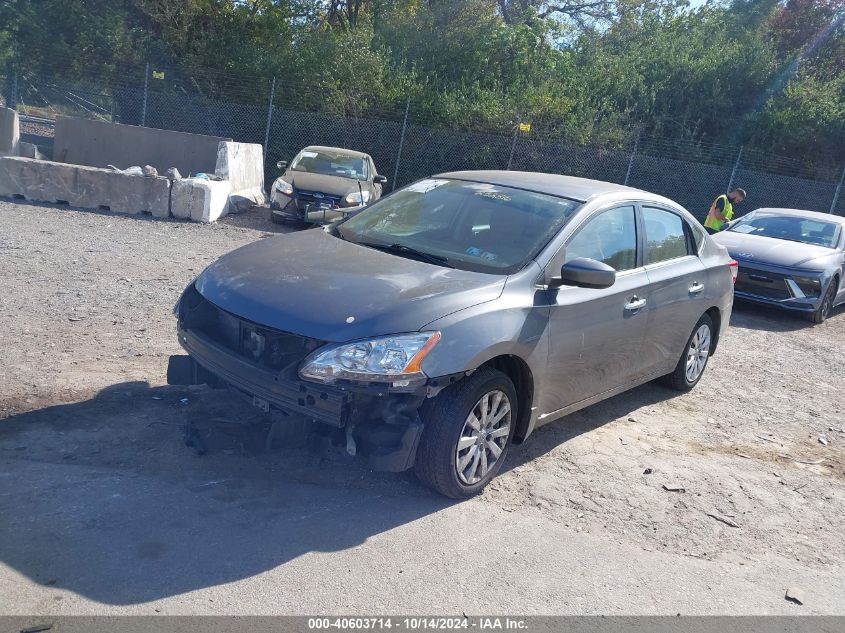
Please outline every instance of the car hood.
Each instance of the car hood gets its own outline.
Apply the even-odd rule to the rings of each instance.
[[[714,240],[727,248],[732,257],[743,260],[786,267],[800,267],[813,268],[825,263],[817,261],[837,256],[837,251],[820,246],[801,243],[769,237],[744,234],[731,231],[722,231],[713,236]]]
[[[419,330],[433,320],[500,296],[507,277],[446,268],[397,256],[342,240],[318,229],[263,239],[233,251],[209,266],[196,280],[196,289],[209,301],[232,314],[265,326],[322,340],[339,342],[374,336]]]
[[[341,196],[354,192],[358,192],[358,180],[336,176],[288,170],[282,178],[296,189],[308,191],[318,192]],[[368,190],[368,182],[364,181],[359,181],[363,190]]]

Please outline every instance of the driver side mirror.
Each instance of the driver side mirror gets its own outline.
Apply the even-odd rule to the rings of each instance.
[[[288,164],[287,161],[279,161],[275,164],[279,170],[284,170],[286,169]]]
[[[387,178],[383,175],[375,175],[372,181],[376,184],[382,184],[382,185],[387,183]]]
[[[565,285],[587,288],[601,289],[610,287],[615,283],[616,275],[616,270],[603,262],[588,258],[576,258],[562,265],[560,277],[553,277],[549,283],[549,288],[556,288]]]

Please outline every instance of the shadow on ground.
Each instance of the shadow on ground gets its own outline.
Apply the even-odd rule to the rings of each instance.
[[[638,410],[681,395],[679,392],[666,388],[656,382],[651,382],[551,422],[535,431],[523,445],[512,447],[503,470],[510,470],[538,458],[574,438],[599,428],[618,419],[623,419]]]
[[[256,206],[248,211],[237,214],[223,216],[218,221],[219,224],[241,228],[245,228],[264,231],[266,233],[289,233],[310,228],[315,228],[311,225],[299,225],[288,223],[277,223],[272,221],[271,216],[271,212],[268,206]]]
[[[136,604],[255,576],[311,552],[331,552],[355,547],[369,538],[448,507],[451,503],[419,486],[410,474],[396,475],[369,472],[362,463],[337,450],[291,449],[264,451],[261,423],[249,430],[234,428],[255,413],[225,393],[147,387],[145,383],[119,383],[84,401],[23,413],[5,419],[0,427],[0,559],[21,574],[44,585],[69,590],[106,604]],[[183,444],[183,427],[188,416],[196,420],[210,451],[201,458]]]
[[[802,314],[769,306],[761,305],[744,301],[735,301],[731,318],[731,326],[742,329],[750,329],[774,332],[790,332],[815,327],[813,323],[806,320]],[[832,311],[829,319],[842,319],[845,314],[845,305],[840,305]]]
[[[53,406],[8,417],[0,425],[0,559],[21,574],[43,585],[69,590],[105,604],[137,604],[253,577],[311,552],[331,552],[353,548],[372,537],[447,508],[454,503],[421,487],[413,475],[370,472],[363,461],[347,456],[342,450],[318,444],[305,448],[266,448],[267,417],[226,392],[199,388],[150,387],[145,383],[120,383],[80,402]],[[544,426],[522,446],[513,446],[503,470],[509,470],[535,459],[567,441],[639,409],[674,396],[675,392],[651,383]],[[201,456],[184,444],[186,421],[193,422],[208,452]]]

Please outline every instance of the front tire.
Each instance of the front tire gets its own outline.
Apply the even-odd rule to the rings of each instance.
[[[820,305],[817,310],[807,315],[807,320],[815,324],[821,324],[830,316],[837,291],[838,285],[838,279],[833,278],[829,284],[828,288]]]
[[[684,351],[673,372],[661,378],[662,382],[669,387],[682,392],[688,392],[694,388],[702,376],[708,362],[714,334],[713,329],[713,321],[709,315],[704,314],[696,324],[688,340]]]
[[[517,420],[517,395],[512,382],[504,373],[489,367],[482,367],[467,378],[445,389],[436,397],[425,402],[420,412],[424,427],[415,461],[416,474],[424,484],[447,497],[464,499],[479,493],[500,470],[512,440]]]

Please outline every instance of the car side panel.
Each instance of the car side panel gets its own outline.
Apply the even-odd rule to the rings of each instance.
[[[646,329],[647,316],[642,309],[632,310],[626,309],[626,305],[639,299],[645,299],[649,293],[649,282],[644,269],[635,269],[618,274],[616,283],[605,289],[563,287],[542,293],[551,306],[550,327],[550,349],[545,389],[538,393],[537,403],[541,416],[548,414],[632,380],[643,373],[641,349]]]
[[[707,280],[703,296],[706,301],[708,309],[714,307],[719,310],[721,322],[719,332],[720,339],[729,327],[734,298],[734,292],[732,274],[728,264],[731,259],[726,250],[708,237],[699,253],[699,258],[704,267]],[[716,350],[711,347],[711,356]]]
[[[676,365],[696,322],[710,306],[708,298],[704,293],[709,284],[704,266],[697,256],[692,255],[647,266],[646,270],[650,283],[650,294],[646,332],[642,351],[646,366],[651,369],[664,368],[668,371]]]
[[[574,221],[551,241],[537,259],[523,271],[509,277],[502,295],[497,299],[462,310],[428,323],[423,329],[442,331],[442,340],[423,362],[422,368],[428,376],[439,377],[473,370],[488,360],[502,354],[509,354],[519,357],[528,365],[534,380],[534,395],[526,437],[539,423],[542,414],[544,423],[615,394],[634,387],[656,377],[661,372],[640,362],[639,371],[625,379],[621,378],[606,391],[595,395],[582,394],[580,401],[566,403],[563,409],[547,411],[550,406],[549,394],[554,394],[559,388],[560,377],[549,371],[551,336],[550,331],[551,303],[538,285],[545,281],[542,271],[555,257],[578,223]],[[727,253],[707,237],[699,255],[701,260],[699,270],[707,279],[701,303],[701,312],[716,305],[722,313],[721,333],[727,328],[733,299],[733,293]],[[584,205],[583,213],[610,206],[607,198],[603,197]],[[612,204],[630,202],[630,196],[621,194],[611,199]],[[692,328],[694,320],[686,332],[682,345]],[[690,222],[695,220],[688,213],[683,212]]]
[[[838,267],[834,266],[834,274],[838,274],[838,281],[839,285],[836,297],[834,303],[837,305],[845,301],[845,251],[840,250]]]

